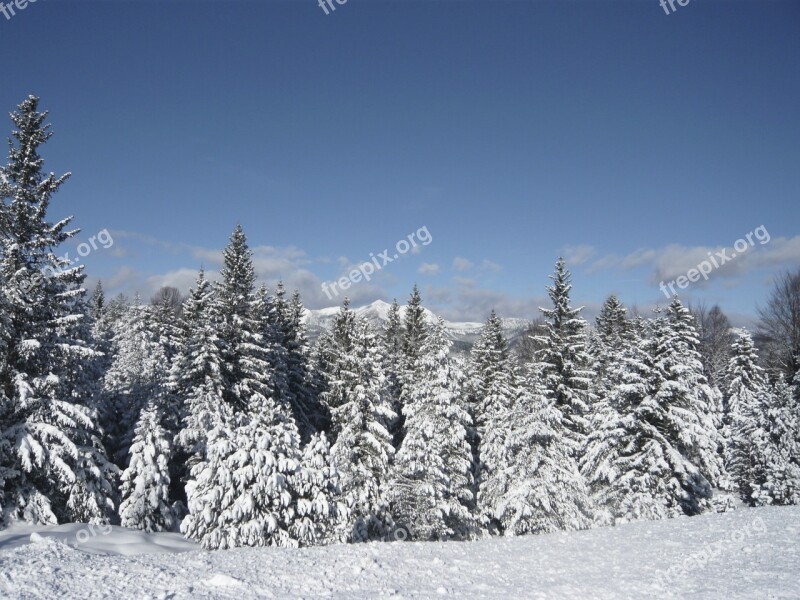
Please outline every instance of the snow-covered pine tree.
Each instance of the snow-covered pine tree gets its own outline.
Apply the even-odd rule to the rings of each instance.
[[[290,397],[294,410],[298,424],[305,423],[301,430],[301,437],[305,440],[309,440],[313,433],[321,431],[327,419],[312,389],[312,381],[310,355],[306,329],[303,319],[305,310],[299,292],[295,291],[289,301],[284,307],[283,318],[283,345],[286,351],[287,381]]]
[[[422,350],[427,334],[428,330],[425,318],[425,311],[422,305],[421,295],[416,283],[413,288],[412,293],[407,304],[403,322],[403,351],[405,359],[406,368],[413,370],[414,365]]]
[[[222,356],[222,378],[225,384],[223,390],[224,398],[234,411],[242,411],[247,406],[251,389],[242,386],[245,379],[254,384],[260,380],[259,387],[264,387],[265,383],[262,378],[268,367],[263,349],[256,339],[259,334],[259,325],[253,313],[256,277],[252,262],[252,254],[247,244],[246,237],[241,225],[237,225],[223,254],[223,267],[221,271],[221,281],[216,285],[213,297],[213,319],[216,324]],[[249,357],[254,351],[257,365]]]
[[[236,416],[233,426],[219,425],[208,434],[206,459],[192,468],[192,480],[187,485],[189,515],[181,522],[181,530],[186,536],[198,540],[205,549],[223,549],[244,546],[296,546],[297,542],[292,536],[295,512],[289,482],[299,467],[299,434],[287,430],[285,423],[280,423],[277,414],[280,409],[269,400],[253,395],[254,402]]]
[[[581,462],[581,468],[594,498],[597,521],[603,525],[642,519],[654,519],[697,514],[706,508],[711,494],[710,485],[697,469],[675,446],[667,433],[673,430],[671,408],[663,396],[656,396],[662,381],[654,362],[655,340],[650,336],[628,345],[610,368],[609,376],[612,384],[607,398],[602,398],[596,403],[592,429]],[[642,331],[650,329],[641,322],[635,329]]]
[[[339,473],[333,465],[330,450],[330,445],[324,432],[314,433],[304,449],[301,465],[290,479],[290,485],[295,503],[295,514],[290,530],[291,536],[302,546],[308,546],[324,544],[335,539],[337,524],[347,516],[347,507],[341,500],[341,490],[339,484]]]
[[[768,397],[768,384],[765,373],[758,365],[758,356],[750,334],[745,330],[737,330],[726,377],[730,384],[727,392],[730,417],[728,440],[726,451],[726,468],[741,499],[751,506],[758,504],[758,497],[761,486],[765,483],[767,470],[766,457],[769,443],[768,434],[767,411],[770,404]]]
[[[382,338],[382,346],[384,361],[384,370],[387,382],[387,392],[392,408],[397,416],[390,424],[389,428],[394,441],[395,448],[399,448],[402,437],[402,408],[401,397],[402,391],[404,358],[403,349],[403,329],[398,302],[394,299],[388,311],[386,324]]]
[[[473,492],[472,453],[468,438],[468,430],[471,420],[461,401],[460,379],[453,371],[449,357],[451,342],[445,338],[442,321],[427,329],[426,336],[414,367],[415,380],[406,382],[406,402],[403,407],[405,418],[405,432],[402,444],[395,458],[391,481],[392,513],[396,523],[411,533],[415,540],[467,539],[475,536],[478,530],[477,523],[470,509],[474,504]]]
[[[380,538],[387,533],[391,525],[386,486],[389,474],[389,463],[395,451],[387,425],[395,416],[387,398],[385,380],[381,366],[382,360],[376,335],[363,319],[356,319],[349,307],[350,302],[346,299],[334,323],[332,335],[325,337],[324,342],[327,346],[323,351],[326,356],[325,387],[322,398],[331,414],[333,432],[336,438],[331,450],[333,465],[340,471],[342,495],[348,508],[348,517],[343,523],[341,529],[342,536],[349,541],[357,542]]]
[[[500,524],[504,535],[517,535],[547,533],[563,530],[587,529],[592,523],[592,509],[591,500],[584,480],[571,453],[561,413],[544,393],[541,375],[532,368],[526,382],[516,375],[514,385],[515,395],[509,409],[491,422],[493,427],[503,432],[504,443],[496,459],[498,463],[495,468],[488,470],[480,489],[480,498],[483,511]]]
[[[105,425],[109,442],[109,452],[117,464],[124,469],[127,465],[129,452],[141,411],[151,399],[162,396],[169,377],[169,365],[164,352],[164,346],[158,342],[153,325],[150,308],[142,305],[137,295],[133,305],[127,308],[124,314],[114,325],[113,348],[114,358],[104,378],[103,392],[106,399],[109,420]]]
[[[129,464],[122,475],[120,517],[122,526],[151,532],[168,531],[174,528],[176,521],[169,499],[170,484],[169,463],[171,452],[171,446],[168,436],[161,423],[163,419],[158,399],[154,399],[142,410],[131,447]]]
[[[570,303],[571,277],[563,258],[558,258],[552,277],[553,285],[545,287],[554,307],[540,310],[546,320],[547,334],[537,339],[543,346],[535,355],[536,369],[545,377],[545,389],[557,407],[562,413],[572,446],[572,453],[577,459],[583,447],[589,424],[586,418],[593,400],[592,382],[594,378],[590,358],[586,350],[586,321],[579,315],[583,307],[573,308]]]
[[[187,470],[205,458],[207,434],[214,428],[230,422],[232,418],[231,406],[223,400],[225,385],[223,378],[222,357],[212,308],[213,298],[213,289],[202,268],[198,275],[195,286],[185,303],[183,312],[185,332],[182,348],[174,363],[170,378],[170,385],[175,394],[182,397],[183,415],[182,427],[177,439],[177,444],[188,456]]]
[[[654,364],[660,375],[660,385],[656,393],[657,401],[668,410],[669,420],[664,430],[675,448],[693,463],[712,486],[716,487],[725,476],[723,457],[718,453],[722,445],[719,431],[721,408],[718,395],[708,386],[698,350],[698,339],[692,316],[675,295],[666,312],[666,318],[656,319],[655,328]]]
[[[225,548],[241,546],[287,546],[298,545],[292,534],[295,512],[290,482],[299,467],[301,455],[299,434],[289,405],[276,395],[286,388],[277,383],[270,364],[274,361],[275,343],[265,326],[269,305],[264,288],[257,293],[251,255],[242,228],[238,225],[225,252],[221,283],[217,287],[212,306],[215,320],[221,330],[223,382],[234,416],[211,430],[206,441],[205,458],[191,469],[192,480],[186,485],[189,513],[180,526],[184,534],[198,540],[206,548]]]
[[[415,283],[406,307],[401,334],[402,353],[400,361],[399,400],[390,398],[397,415],[394,422],[390,423],[396,448],[400,447],[405,429],[404,424],[405,414],[402,407],[409,401],[407,388],[418,378],[415,371],[427,334],[428,327],[425,318],[425,314],[419,289]]]
[[[488,496],[484,489],[485,484],[505,463],[505,445],[508,432],[503,426],[502,420],[511,408],[517,392],[513,376],[508,344],[503,333],[501,321],[493,310],[481,333],[480,337],[471,350],[468,373],[469,406],[474,425],[470,433],[470,442],[472,446],[477,505],[477,511],[484,525],[493,533],[501,533],[503,524],[493,518],[494,498]]]
[[[84,268],[54,254],[59,246],[78,233],[70,228],[71,216],[52,225],[47,219],[50,202],[68,176],[44,175],[39,148],[53,135],[46,123],[47,113],[38,111],[39,99],[31,95],[10,115],[14,128],[9,146],[9,163],[0,169],[0,270],[3,280],[0,304],[3,314],[0,332],[4,332],[4,360],[0,361],[0,461],[0,477],[5,478],[2,523],[20,519],[35,523],[101,520],[113,510],[117,469],[107,460],[97,425],[98,416],[90,400],[93,390],[84,388],[80,366],[98,355],[91,347],[85,316]]]
[[[768,397],[770,402],[766,412],[767,445],[765,454],[766,468],[766,479],[758,491],[757,504],[794,505],[800,504],[800,398],[780,377]],[[795,390],[800,377],[796,373],[795,378]]]
[[[669,325],[666,319],[659,319],[654,325],[634,321],[636,331],[654,333],[628,346],[610,370],[612,385],[607,402],[601,400],[595,405],[598,412],[581,463],[581,469],[592,491],[600,524],[609,524],[641,519],[659,519],[684,515],[695,515],[709,508],[712,487],[698,468],[688,457],[683,440],[690,436],[680,433],[690,418],[679,403],[673,403],[679,392],[664,377],[663,363],[658,362],[658,346]],[[674,396],[664,392],[669,389],[675,390]]]

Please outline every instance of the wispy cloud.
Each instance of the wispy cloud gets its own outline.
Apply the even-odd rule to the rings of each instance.
[[[437,275],[440,271],[440,265],[433,263],[422,263],[417,270],[418,273],[425,275]]]

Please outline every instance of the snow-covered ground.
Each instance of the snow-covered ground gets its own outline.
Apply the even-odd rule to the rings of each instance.
[[[0,595],[5,598],[117,598],[360,598],[392,597],[399,598],[568,598],[742,598],[800,598],[800,507],[737,510],[731,513],[655,522],[642,522],[581,532],[487,540],[470,543],[376,543],[303,549],[241,549],[206,553],[174,534],[149,535],[120,528],[89,527],[85,525],[10,529],[0,532]]]

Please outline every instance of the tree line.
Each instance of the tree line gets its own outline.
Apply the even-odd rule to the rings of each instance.
[[[547,288],[550,303],[518,352],[509,348],[500,318],[492,312],[468,358],[454,356],[442,323],[428,320],[416,286],[404,308],[394,301],[385,327],[376,329],[343,303],[331,328],[311,344],[306,336],[301,296],[258,284],[244,230],[237,226],[225,250],[219,281],[211,282],[201,270],[187,299],[165,289],[150,303],[105,298],[101,283],[88,298],[82,266],[61,264],[55,249],[77,233],[67,220],[48,222],[49,201],[68,176],[45,174],[39,148],[52,134],[32,95],[14,113],[8,164],[0,169],[0,512],[3,526],[17,520],[44,524],[109,521],[148,531],[180,531],[210,550],[242,546],[291,546],[390,539],[444,540],[542,533],[727,510],[738,500],[749,505],[796,504],[800,498],[800,378],[798,374],[800,272],[779,278],[754,340],[745,330],[734,330],[719,309],[686,308],[677,297],[650,316],[634,315],[614,296],[608,297],[592,328],[571,303],[571,275],[560,258]]]

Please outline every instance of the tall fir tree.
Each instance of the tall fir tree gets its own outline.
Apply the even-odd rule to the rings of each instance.
[[[660,378],[659,387],[655,393],[657,402],[667,410],[668,420],[665,431],[674,446],[697,467],[708,482],[716,487],[726,476],[722,457],[719,452],[721,446],[721,407],[718,396],[707,383],[698,349],[698,340],[693,317],[676,296],[667,309],[665,316],[656,320],[653,352],[657,371]]]
[[[492,419],[492,436],[500,438],[503,442],[494,446],[486,458],[494,463],[493,468],[487,470],[479,492],[481,510],[499,525],[505,536],[546,533],[564,530],[586,529],[592,524],[592,508],[590,495],[566,440],[566,434],[561,413],[544,393],[541,376],[533,368],[526,381],[516,374],[514,385],[514,396],[508,409]]]
[[[324,401],[331,415],[335,441],[331,449],[332,463],[340,472],[343,501],[348,509],[348,517],[341,524],[341,536],[349,541],[359,542],[379,538],[387,534],[392,524],[387,495],[389,467],[394,451],[388,425],[395,416],[388,399],[378,340],[367,323],[353,314],[346,299],[334,323],[332,335],[324,338],[326,361]]]
[[[589,424],[586,418],[593,401],[591,385],[594,375],[586,348],[586,321],[579,315],[583,307],[573,308],[570,303],[571,277],[563,258],[558,258],[552,277],[553,284],[546,287],[553,308],[539,308],[546,320],[547,334],[538,338],[543,347],[534,355],[538,370],[544,377],[549,396],[562,413],[572,447],[573,456],[578,457],[583,447]]]
[[[129,464],[122,475],[120,514],[122,526],[151,532],[170,531],[176,525],[176,519],[170,501],[170,481],[169,466],[171,455],[171,444],[167,433],[162,425],[163,417],[159,401],[155,400],[148,403],[140,415],[131,447]]]
[[[468,429],[471,419],[462,402],[459,376],[455,373],[449,357],[451,342],[446,339],[441,321],[428,329],[414,369],[415,379],[406,383],[407,401],[403,407],[405,418],[405,434],[392,469],[392,513],[398,524],[405,527],[418,540],[468,539],[475,536],[478,530],[476,519],[470,510],[474,503],[473,492],[472,453],[468,438]]]
[[[107,460],[98,429],[98,416],[91,399],[94,390],[85,388],[80,366],[97,355],[88,339],[83,267],[55,254],[57,248],[79,232],[70,228],[71,216],[53,224],[47,220],[51,200],[69,176],[45,175],[39,149],[53,135],[46,123],[47,113],[38,111],[39,99],[30,95],[11,116],[14,127],[9,145],[9,163],[0,169],[0,270],[2,276],[0,333],[4,334],[4,360],[0,361],[0,477],[5,478],[1,522],[22,519],[34,523],[98,520],[107,517],[114,507],[116,468]]]
[[[390,424],[389,428],[394,441],[395,448],[399,448],[402,437],[402,426],[403,422],[401,398],[402,394],[404,374],[403,333],[404,331],[398,301],[394,299],[388,311],[386,324],[382,338],[382,346],[384,361],[384,370],[387,380],[387,391],[392,408],[397,416]]]
[[[470,440],[473,451],[474,474],[476,490],[477,510],[484,525],[493,533],[501,533],[503,524],[494,517],[493,502],[486,494],[484,488],[504,466],[506,434],[502,421],[513,405],[517,391],[515,385],[507,341],[503,333],[502,323],[493,310],[470,354],[468,387],[469,393],[469,406],[475,427],[470,432]]]
[[[605,525],[642,519],[659,519],[684,515],[695,515],[708,508],[711,495],[711,486],[698,469],[682,452],[672,434],[675,430],[673,408],[664,394],[658,395],[663,380],[655,362],[656,340],[650,335],[629,343],[610,366],[608,395],[599,399],[595,406],[593,424],[580,465],[594,500],[596,520],[599,524]],[[640,321],[634,329],[645,333],[650,327]]]

